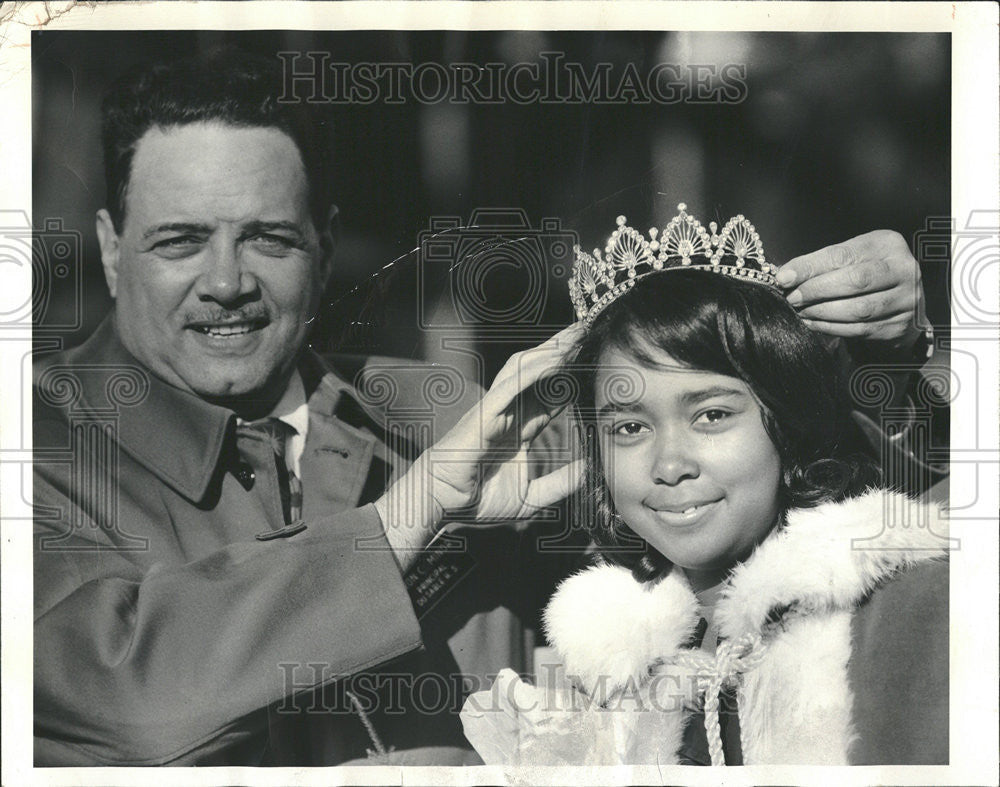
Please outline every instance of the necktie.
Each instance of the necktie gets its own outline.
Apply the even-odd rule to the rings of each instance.
[[[252,435],[263,440],[269,445],[273,453],[285,523],[288,524],[301,518],[302,504],[302,489],[300,480],[286,462],[285,455],[287,442],[293,430],[291,426],[274,417],[241,424],[237,428],[237,434]]]

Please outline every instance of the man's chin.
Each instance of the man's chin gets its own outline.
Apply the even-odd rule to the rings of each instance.
[[[242,415],[244,411],[255,412],[265,407],[263,415],[271,410],[283,393],[287,383],[288,374],[279,377],[259,375],[251,376],[239,376],[211,375],[194,380],[190,387],[192,392],[205,401],[234,410]]]
[[[232,393],[196,392],[204,401],[233,411],[242,418],[246,420],[254,420],[265,416],[272,411],[281,397],[283,390],[275,387]]]
[[[251,386],[243,384],[223,384],[206,386],[202,384],[191,389],[193,393],[203,399],[211,401],[217,400],[267,398],[266,386]]]

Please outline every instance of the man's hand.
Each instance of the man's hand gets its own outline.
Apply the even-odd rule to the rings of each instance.
[[[877,230],[796,258],[781,267],[777,275],[778,284],[787,289],[787,300],[811,328],[821,333],[846,338],[851,352],[867,356],[888,358],[903,355],[913,346],[925,322],[923,290],[919,266],[899,232]]]
[[[568,496],[579,484],[582,477],[582,462],[578,461],[536,479],[530,479],[528,453],[532,441],[562,408],[546,407],[529,391],[536,382],[557,371],[572,349],[583,328],[576,323],[541,345],[510,357],[483,398],[437,443],[420,456],[411,468],[375,503],[389,541],[405,568],[411,557],[409,553],[425,546],[446,514],[458,512],[474,521],[525,517]]]

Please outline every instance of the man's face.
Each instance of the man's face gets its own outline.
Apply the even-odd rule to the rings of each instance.
[[[276,128],[240,128],[218,123],[201,123],[148,131],[137,144],[126,199],[126,217],[117,235],[105,210],[98,213],[98,231],[107,280],[115,305],[118,332],[125,347],[160,378],[205,398],[267,401],[281,394],[316,309],[329,271],[330,239],[317,231],[309,214],[307,181],[301,157],[292,139]]]

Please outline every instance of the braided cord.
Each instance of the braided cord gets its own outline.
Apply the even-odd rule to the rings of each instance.
[[[374,750],[370,749],[368,751],[369,756],[379,755],[384,756],[388,754],[388,751],[382,742],[366,712],[364,710],[357,696],[351,691],[345,690],[345,694],[349,699],[357,712],[365,728],[374,747]]]
[[[723,766],[725,762],[719,722],[719,696],[724,686],[734,685],[740,676],[756,668],[762,661],[766,651],[759,634],[746,634],[734,641],[724,640],[719,642],[714,656],[700,651],[692,650],[682,650],[673,658],[674,663],[692,670],[695,674],[699,692],[704,693],[704,722],[712,766]]]

